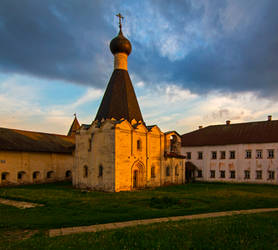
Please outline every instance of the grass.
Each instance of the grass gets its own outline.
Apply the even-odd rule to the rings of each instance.
[[[197,183],[184,185],[163,187],[147,190],[132,192],[109,193],[99,192],[87,192],[72,188],[70,183],[52,183],[35,185],[0,188],[0,197],[16,200],[21,200],[44,204],[44,206],[27,209],[20,209],[10,206],[0,205],[0,248],[8,242],[15,244],[19,242],[30,242],[35,245],[45,241],[49,244],[69,239],[76,236],[52,239],[45,238],[42,233],[46,230],[52,228],[98,224],[119,221],[124,221],[136,219],[161,217],[231,210],[271,207],[278,207],[278,186],[270,185],[257,185],[213,183]],[[120,235],[128,234],[130,238],[125,244],[132,244],[133,234],[137,230],[139,235],[143,235],[150,230],[157,230],[157,235],[164,234],[158,226],[146,226],[140,234],[139,229],[124,229],[113,233],[107,232],[96,234],[90,234],[90,239],[95,242],[101,242],[102,237],[112,244],[114,239]],[[220,220],[205,220],[215,227],[220,223],[226,233],[237,225],[237,220],[226,218],[227,222],[232,223],[230,228],[226,228]],[[193,233],[187,227],[191,228],[195,222],[173,223],[193,237]],[[165,225],[171,237],[175,237],[174,231],[170,230],[167,223]],[[250,223],[262,215],[246,216],[250,219]],[[23,240],[29,237],[33,230],[40,232],[28,240]],[[203,230],[203,222],[198,221],[196,229]],[[87,244],[82,235],[76,237]],[[185,244],[189,239],[185,238],[180,244]],[[152,244],[147,246],[152,249]]]
[[[27,209],[20,209],[8,206],[0,205],[0,230],[33,229],[44,229],[84,225],[99,224],[118,221],[125,221],[135,219],[161,217],[201,213],[207,212],[268,207],[278,207],[278,186],[262,185],[226,184],[217,183],[213,184],[205,183],[197,183],[185,185],[162,187],[151,190],[147,190],[132,192],[108,193],[100,192],[86,192],[72,188],[70,183],[55,183],[53,184],[44,184],[5,188],[0,188],[0,197],[17,200],[21,200],[44,204],[46,206]]]
[[[162,223],[115,230],[106,231],[95,233],[87,233],[49,238],[41,234],[38,234],[26,240],[7,242],[4,244],[0,245],[0,249],[116,249],[212,249],[278,249],[278,212],[274,213],[261,214],[253,215],[243,215],[210,219]]]

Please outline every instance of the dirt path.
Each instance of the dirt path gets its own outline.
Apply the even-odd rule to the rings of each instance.
[[[22,209],[31,208],[39,206],[43,206],[42,204],[32,203],[28,202],[18,201],[13,200],[5,199],[0,198],[0,204],[11,206],[12,206]]]
[[[66,228],[54,229],[49,230],[49,236],[52,237],[79,233],[88,232],[94,232],[112,229],[116,229],[120,228],[129,227],[140,225],[145,225],[155,223],[175,221],[199,219],[229,216],[244,214],[248,214],[261,213],[278,211],[278,208],[263,208],[261,209],[237,210],[233,211],[217,212],[201,214],[190,215],[159,218],[139,220],[128,221],[124,222],[119,222],[103,224],[94,225],[88,226],[70,227]]]

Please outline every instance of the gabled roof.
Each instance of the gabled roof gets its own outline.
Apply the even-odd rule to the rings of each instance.
[[[218,145],[240,144],[263,143],[267,143],[278,142],[278,120],[271,121],[267,121],[253,122],[224,125],[214,125],[199,129],[189,133],[182,135],[182,146],[195,146]]]
[[[54,134],[45,133],[28,131],[12,129],[4,128],[0,128],[0,150],[5,151],[33,152],[61,153],[66,153],[71,154],[74,150],[75,142],[74,137]]]
[[[76,116],[75,116],[74,120],[67,135],[68,136],[72,136],[76,134],[76,132],[80,127],[79,121],[78,120]]]
[[[174,130],[170,131],[165,132],[166,135],[171,133],[175,133],[176,134],[180,137],[182,136],[176,131]]]
[[[137,121],[143,121],[143,118],[137,100],[134,89],[131,82],[128,72],[125,70],[119,69],[115,69],[112,74],[96,116],[95,120],[109,119],[114,118],[117,120],[123,118],[131,122],[133,118]]]

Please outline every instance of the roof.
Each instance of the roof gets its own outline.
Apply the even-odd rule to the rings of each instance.
[[[71,154],[74,150],[75,143],[75,139],[73,136],[69,136],[53,134],[37,132],[28,131],[20,130],[5,128],[0,128],[0,150],[5,151],[33,152],[37,152],[60,153],[64,153]]]
[[[123,118],[131,122],[133,118],[137,121],[143,121],[143,119],[133,86],[128,73],[126,70],[119,69],[115,69],[112,74],[96,116],[95,120],[109,119],[114,118],[117,120]]]
[[[187,158],[183,155],[179,154],[175,152],[165,152],[164,155],[165,158],[177,158],[184,159]]]
[[[80,125],[78,119],[77,120],[76,115],[74,119],[74,120],[67,135],[67,136],[71,136],[75,135],[76,131],[80,128]]]
[[[181,136],[177,131],[173,130],[171,131],[169,131],[165,132],[166,135],[171,133],[175,133],[179,136]]]
[[[264,143],[269,143],[278,142],[278,120],[274,120],[270,121],[264,121],[243,123],[219,125],[214,125],[199,129],[189,133],[182,135],[182,147],[191,146],[197,146],[218,145],[241,144]]]

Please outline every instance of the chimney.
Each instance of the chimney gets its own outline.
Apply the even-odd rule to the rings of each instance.
[[[204,126],[199,126],[199,129],[202,129],[203,127]]]
[[[272,119],[272,115],[268,115],[268,121],[271,121]]]
[[[230,125],[231,121],[230,120],[226,120],[226,125]]]

